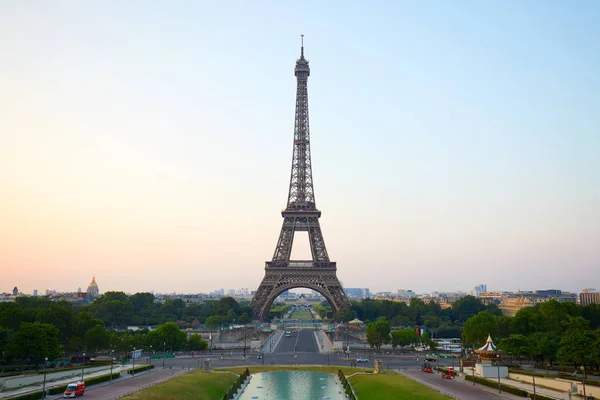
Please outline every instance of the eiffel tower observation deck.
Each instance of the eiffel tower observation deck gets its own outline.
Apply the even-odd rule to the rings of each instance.
[[[286,290],[300,287],[313,289],[323,295],[329,302],[334,310],[349,307],[350,303],[336,275],[336,263],[329,259],[319,222],[321,211],[316,208],[313,182],[311,158],[308,99],[308,78],[310,74],[309,62],[304,55],[304,48],[302,40],[301,52],[294,70],[297,82],[292,164],[287,206],[282,212],[283,223],[278,242],[271,261],[266,262],[265,275],[251,303],[255,316],[262,320],[267,315],[271,304],[279,294]],[[290,260],[295,231],[308,231],[312,260]]]

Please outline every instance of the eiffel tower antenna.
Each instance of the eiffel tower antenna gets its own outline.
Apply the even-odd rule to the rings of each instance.
[[[304,58],[303,34],[301,36],[301,57],[297,59],[294,71],[297,82],[293,151],[290,182],[286,209],[282,211],[283,223],[278,241],[271,261],[266,262],[265,275],[250,305],[256,319],[263,320],[267,316],[272,302],[284,291],[300,287],[315,290],[326,298],[334,311],[350,307],[350,303],[336,274],[336,263],[330,261],[321,230],[319,220],[321,213],[316,207],[313,184],[310,145],[307,80],[310,75],[309,61]],[[308,232],[312,260],[290,260],[294,234],[299,231]]]

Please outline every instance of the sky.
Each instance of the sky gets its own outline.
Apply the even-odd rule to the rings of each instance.
[[[490,290],[600,289],[600,4],[596,1],[340,1],[269,2],[265,1],[128,1],[76,2],[3,1],[0,10],[0,292],[44,290],[72,291],[86,287],[95,274],[101,293],[109,290],[195,293],[224,288],[257,288],[264,274],[264,262],[271,259],[283,221],[280,212],[286,205],[291,164],[296,81],[292,71],[300,52],[300,34],[305,34],[305,57],[310,61],[309,98],[313,173],[317,207],[322,210],[321,225],[330,258],[338,264],[338,276],[346,287],[368,287],[373,291],[467,291],[482,283]],[[310,257],[307,235],[296,234],[293,259]]]

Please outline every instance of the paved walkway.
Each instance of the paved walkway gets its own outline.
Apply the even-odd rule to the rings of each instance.
[[[536,393],[552,398],[557,399],[561,399],[568,400],[569,396],[567,392],[563,392],[543,387],[536,385]],[[501,384],[514,387],[520,389],[533,393],[533,385],[529,383],[522,382],[512,379],[504,378],[500,379]],[[472,368],[465,368],[464,375],[471,375]],[[498,381],[495,377],[494,381]]]
[[[481,385],[464,384],[464,379],[458,378],[452,380],[442,379],[440,373],[425,373],[420,370],[397,370],[395,371],[413,380],[449,396],[461,400],[500,400],[498,399],[522,400],[522,398],[514,395],[504,393],[500,394],[490,388],[485,387]]]

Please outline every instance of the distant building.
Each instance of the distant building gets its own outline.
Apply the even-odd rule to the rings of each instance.
[[[17,296],[19,292],[18,288],[15,286],[13,290],[13,296]]]
[[[95,276],[94,276],[87,289],[87,296],[89,301],[94,301],[92,300],[99,296],[99,289],[97,284],[95,280]]]
[[[474,287],[472,293],[472,295],[476,297],[480,297],[482,293],[486,293],[487,291],[487,285],[481,284],[479,285]]]
[[[521,291],[515,295],[502,298],[499,307],[505,316],[514,316],[520,309],[533,306],[536,304],[551,300],[555,300],[561,302],[568,302],[577,303],[577,294],[566,292],[559,290],[551,289],[553,290],[540,290],[533,292],[530,291],[526,292]]]
[[[600,304],[600,292],[596,292],[591,289],[585,289],[584,292],[580,293],[579,296],[579,301],[580,305],[585,306],[591,304]]]
[[[35,289],[33,291],[33,296],[36,297],[38,296],[38,291],[39,290]]]
[[[370,297],[370,292],[368,288],[344,288],[344,290],[348,297],[352,299],[364,299]]]

